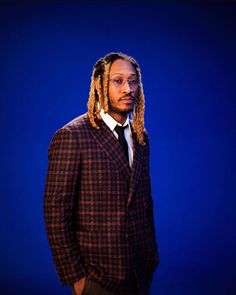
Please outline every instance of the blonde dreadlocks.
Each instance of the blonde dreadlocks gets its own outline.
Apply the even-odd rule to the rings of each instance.
[[[134,108],[132,112],[133,129],[139,143],[143,145],[144,121],[144,111],[145,103],[143,89],[141,79],[141,74],[139,66],[135,59],[125,54],[112,52],[108,54],[104,57],[98,60],[94,66],[92,74],[91,81],[89,97],[87,105],[88,107],[88,114],[91,125],[96,128],[100,128],[99,127],[96,122],[96,119],[101,120],[100,112],[102,108],[106,114],[109,110],[108,98],[109,76],[110,68],[113,62],[118,59],[123,59],[129,61],[133,66],[136,70],[139,82],[139,86],[138,97]]]

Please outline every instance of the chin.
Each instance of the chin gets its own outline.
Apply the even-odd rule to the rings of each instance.
[[[126,105],[120,108],[120,112],[128,113],[133,111],[134,107],[133,105],[128,106]]]
[[[128,106],[120,107],[116,107],[112,106],[111,109],[111,111],[122,114],[127,114],[133,111],[134,107],[135,106],[131,106],[127,107]]]
[[[127,113],[125,114],[132,112],[133,111],[133,107],[131,108],[125,108],[119,111],[122,113]]]

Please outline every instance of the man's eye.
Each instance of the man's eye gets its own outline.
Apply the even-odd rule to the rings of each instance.
[[[115,79],[113,80],[115,84],[120,85],[122,85],[123,81],[122,79]]]
[[[132,84],[136,84],[137,82],[137,80],[133,79],[134,80],[130,80],[128,81]]]
[[[129,84],[132,86],[136,86],[138,83],[139,82],[135,79],[131,80],[130,79]]]

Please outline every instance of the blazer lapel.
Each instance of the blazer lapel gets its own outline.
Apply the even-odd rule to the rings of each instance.
[[[117,166],[120,171],[125,177],[128,181],[129,180],[131,172],[131,170],[128,162],[123,151],[121,146],[117,140],[112,132],[102,120],[100,120],[96,123],[99,125],[99,129],[97,129],[91,126],[90,130],[91,134],[110,159]]]

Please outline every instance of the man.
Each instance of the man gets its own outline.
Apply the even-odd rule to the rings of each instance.
[[[149,145],[148,136],[144,128],[144,99],[140,69],[137,63],[133,58],[122,53],[109,53],[95,64],[92,75],[87,113],[76,118],[57,131],[51,142],[49,150],[49,162],[45,193],[44,211],[47,233],[58,275],[63,285],[72,285],[73,294],[80,295],[150,294],[150,287],[153,273],[159,261],[158,249],[155,238],[155,234],[149,172]],[[132,113],[132,121],[129,120],[129,113]]]

